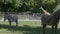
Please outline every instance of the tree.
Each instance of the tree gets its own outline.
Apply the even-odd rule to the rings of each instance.
[[[43,7],[43,8],[48,10],[49,12],[53,12],[53,10],[57,4],[56,0],[0,0],[0,7],[1,9],[0,10],[5,11],[7,11],[12,12],[10,11],[15,12],[23,12],[26,11],[24,12],[29,11],[36,13],[37,12],[43,12],[39,10],[41,9],[39,9],[42,5]],[[34,8],[31,10],[29,9]]]

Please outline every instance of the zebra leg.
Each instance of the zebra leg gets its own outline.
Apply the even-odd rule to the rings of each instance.
[[[15,23],[16,21],[16,26],[18,26],[18,21],[16,19]]]
[[[52,25],[52,34],[53,34],[54,30],[54,25]]]
[[[46,24],[43,24],[43,34],[45,34],[45,32]]]
[[[55,26],[55,34],[57,34],[57,23]]]
[[[11,21],[9,21],[9,25],[11,26]]]
[[[6,20],[6,18],[4,18],[4,23]]]

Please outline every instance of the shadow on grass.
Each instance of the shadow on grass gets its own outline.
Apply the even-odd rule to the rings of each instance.
[[[1,28],[8,29],[8,30],[13,32],[16,31],[20,31],[24,33],[22,34],[42,34],[42,27],[32,27],[27,25],[23,26],[17,26],[19,27],[13,26],[10,27],[9,25],[4,25],[0,24],[0,30]],[[51,34],[51,28],[46,28],[46,34]],[[60,29],[58,27],[57,34],[60,34]]]

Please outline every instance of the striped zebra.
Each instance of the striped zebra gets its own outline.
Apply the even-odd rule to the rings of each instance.
[[[45,34],[45,30],[47,24],[48,25],[52,26],[52,34],[58,34],[57,33],[57,27],[59,22],[60,16],[60,9],[58,10],[53,13],[49,15],[44,14],[41,16],[41,20],[43,27],[43,34]],[[54,32],[55,33],[53,33],[53,32]]]
[[[17,27],[18,25],[18,17],[14,15],[9,14],[8,12],[4,12],[4,21],[8,20],[8,21],[11,27],[11,22],[15,22]]]

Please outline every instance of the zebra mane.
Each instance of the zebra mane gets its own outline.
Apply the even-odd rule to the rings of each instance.
[[[55,15],[56,15],[60,13],[60,9],[59,9],[52,14]]]

